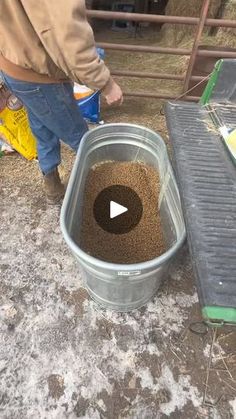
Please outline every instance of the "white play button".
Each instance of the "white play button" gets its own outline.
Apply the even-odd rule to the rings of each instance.
[[[110,219],[112,219],[128,211],[128,208],[125,207],[121,205],[116,202],[112,201],[110,201]]]
[[[112,234],[126,234],[134,228],[140,222],[143,213],[143,209],[141,200],[135,191],[128,187],[121,185],[113,185],[102,190],[97,196],[94,202],[93,211],[94,217],[99,226],[105,231]]]

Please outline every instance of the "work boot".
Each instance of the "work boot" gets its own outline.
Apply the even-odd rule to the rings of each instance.
[[[44,175],[44,185],[46,196],[47,202],[52,205],[54,205],[59,204],[64,196],[65,192],[65,188],[63,184],[62,185],[61,180],[59,176],[58,169],[56,168],[50,173],[46,175]]]

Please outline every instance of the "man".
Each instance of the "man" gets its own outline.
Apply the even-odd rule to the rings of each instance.
[[[59,202],[64,194],[64,187],[60,180],[57,167],[60,163],[60,138],[76,151],[83,135],[88,130],[87,125],[81,115],[73,95],[72,81],[80,82],[93,89],[101,90],[108,104],[121,104],[123,100],[122,92],[120,88],[111,77],[108,69],[102,60],[97,55],[93,33],[86,17],[85,0],[1,0],[0,13],[0,65],[1,75],[8,88],[22,101],[27,110],[31,128],[37,140],[37,147],[39,164],[44,176],[45,190],[48,202],[53,203]]]

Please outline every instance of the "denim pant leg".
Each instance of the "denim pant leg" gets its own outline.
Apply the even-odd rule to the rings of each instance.
[[[47,98],[50,108],[56,113],[57,117],[57,123],[55,127],[55,131],[59,137],[62,141],[70,146],[73,150],[77,151],[81,140],[84,134],[88,131],[88,127],[87,123],[82,116],[78,104],[75,99],[74,96],[72,83],[61,83],[60,86],[56,85],[56,90],[55,95],[49,93],[47,96],[47,91],[45,91],[45,95]],[[45,84],[43,87],[43,92],[45,89]]]
[[[78,147],[83,136],[88,131],[88,127],[86,122],[83,118],[77,103],[74,97],[72,83],[59,83],[61,84],[40,85],[41,92],[46,100],[51,114],[44,118],[44,124],[50,129],[64,142],[70,146],[73,150],[77,151]]]
[[[45,84],[20,81],[3,74],[4,81],[9,88],[23,103],[28,112],[30,124],[33,132],[37,140],[39,163],[42,171],[46,174],[51,172],[60,162],[60,150],[59,139],[63,140],[67,144],[76,151],[83,135],[88,129],[87,125],[82,116],[78,107],[77,103],[74,98],[72,84],[70,83],[59,83]]]
[[[37,140],[37,149],[39,165],[41,170],[44,174],[48,174],[52,172],[61,162],[60,147],[60,141],[58,137],[51,131],[41,123],[39,119],[28,109],[27,111],[30,125],[32,131],[34,135]]]

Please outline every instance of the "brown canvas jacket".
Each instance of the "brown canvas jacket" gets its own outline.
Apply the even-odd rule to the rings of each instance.
[[[98,56],[96,52],[93,32],[86,18],[85,0],[0,0],[0,68],[11,76],[21,80],[50,82],[68,79],[82,83],[94,89],[102,89],[107,83],[110,76],[109,70]]]

